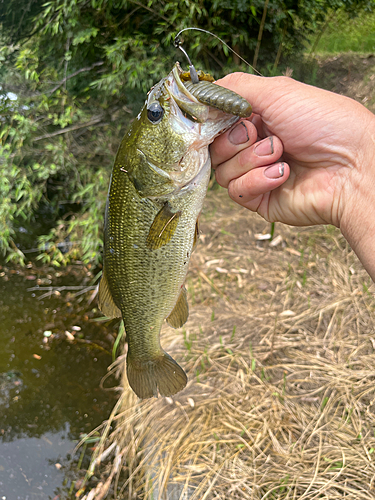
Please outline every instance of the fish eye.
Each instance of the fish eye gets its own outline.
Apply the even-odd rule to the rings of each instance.
[[[147,116],[151,123],[155,124],[160,122],[164,114],[164,110],[161,105],[157,102],[154,102],[148,107],[147,112]]]

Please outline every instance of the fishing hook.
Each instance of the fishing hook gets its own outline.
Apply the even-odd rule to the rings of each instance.
[[[199,83],[199,78],[197,74],[196,70],[191,61],[187,53],[182,46],[179,37],[180,32],[174,39],[174,46],[182,51],[183,53],[186,57],[188,61],[189,65],[190,75],[192,83],[195,84]]]

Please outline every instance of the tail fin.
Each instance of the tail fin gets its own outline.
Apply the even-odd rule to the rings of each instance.
[[[143,399],[153,397],[157,397],[159,392],[161,396],[171,396],[182,390],[186,385],[187,381],[187,377],[183,369],[165,351],[159,356],[148,361],[135,361],[128,350],[126,367],[128,380],[130,386],[137,396]]]

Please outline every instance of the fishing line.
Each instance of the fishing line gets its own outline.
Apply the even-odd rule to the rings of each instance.
[[[238,57],[254,71],[260,76],[264,76],[260,72],[255,69],[252,65],[241,56],[224,41],[219,37],[215,34],[211,32],[201,28],[193,27],[189,27],[179,31],[175,37],[173,42],[175,47],[181,50],[187,58],[189,65],[190,72],[191,76],[191,81],[194,83],[198,83],[199,80],[195,69],[189,57],[186,52],[181,45],[182,43],[179,37],[179,35],[185,31],[190,30],[195,30],[203,32],[208,34],[216,38],[233,53]],[[191,72],[193,69],[194,77]]]

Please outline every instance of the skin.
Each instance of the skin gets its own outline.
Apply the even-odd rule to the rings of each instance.
[[[373,215],[375,204],[375,116],[361,104],[349,98],[297,82],[287,77],[264,78],[241,73],[233,73],[215,83],[230,89],[245,97],[253,106],[253,115],[217,138],[211,146],[212,163],[218,183],[228,189],[229,195],[234,201],[273,222],[277,221],[292,225],[301,226],[320,224],[333,224],[339,228],[371,276],[375,281],[375,259],[374,255],[375,233],[375,219]]]

